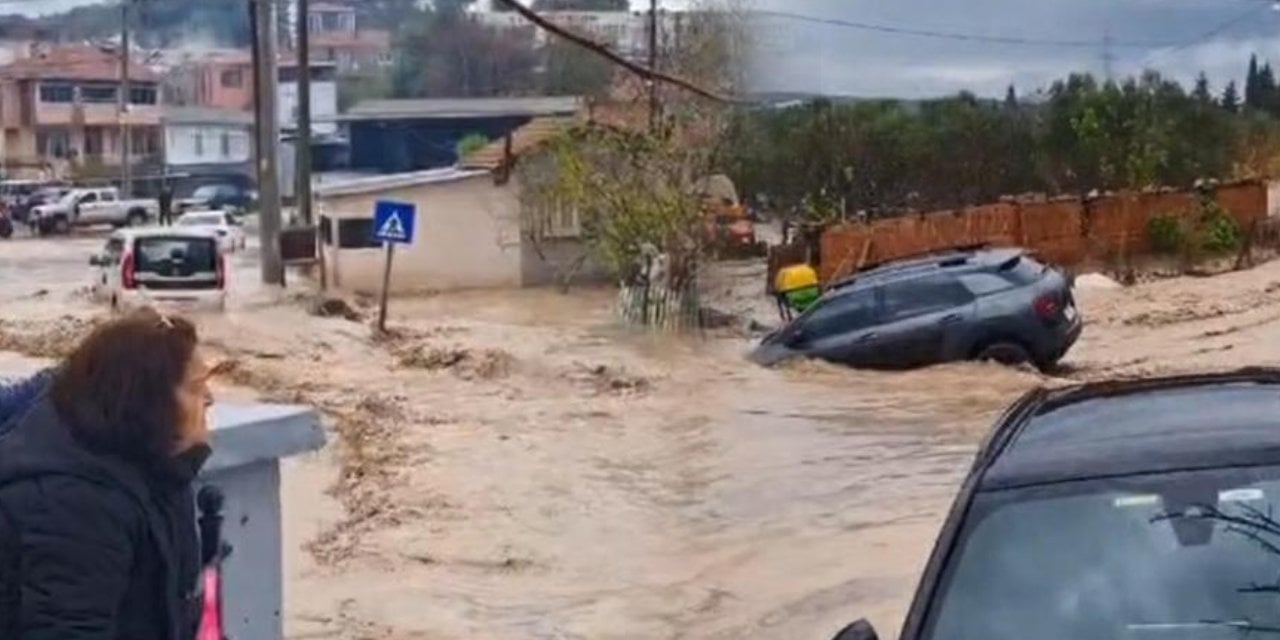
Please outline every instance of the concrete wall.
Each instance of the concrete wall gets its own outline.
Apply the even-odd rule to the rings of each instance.
[[[171,124],[165,126],[164,139],[166,163],[171,166],[183,166],[213,164],[243,164],[251,161],[252,147],[252,137],[249,128],[239,125],[201,124]],[[224,148],[223,142],[224,136],[227,144]]]
[[[566,275],[572,270],[571,284],[596,283],[604,282],[610,279],[609,273],[599,261],[589,257],[583,260],[585,248],[581,241],[568,238],[545,239],[535,247],[527,239],[523,241],[522,269],[521,282],[525,287],[544,286],[560,286],[564,284]],[[574,270],[574,265],[580,261],[582,265]]]
[[[396,247],[391,286],[392,293],[490,287],[516,287],[522,284],[522,264],[519,228],[519,200],[515,189],[495,186],[491,177],[487,173],[457,179],[344,195],[318,195],[319,214],[333,218],[335,232],[340,218],[372,218],[375,201],[385,199],[416,203],[418,212],[414,243]],[[330,283],[342,290],[373,293],[381,288],[384,252],[382,248],[340,249],[326,243],[323,249]]]

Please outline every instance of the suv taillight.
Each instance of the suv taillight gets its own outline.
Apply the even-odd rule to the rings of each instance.
[[[1033,305],[1034,310],[1037,316],[1042,320],[1048,322],[1056,321],[1059,317],[1062,307],[1058,297],[1054,294],[1045,294],[1036,299]]]
[[[225,255],[219,252],[217,256],[217,289],[224,289],[226,282],[226,262]]]
[[[121,263],[121,271],[122,287],[125,289],[135,289],[137,285],[135,270],[135,263],[133,253],[128,253],[123,256]]]

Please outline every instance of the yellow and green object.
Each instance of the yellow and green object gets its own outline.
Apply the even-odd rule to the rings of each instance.
[[[779,270],[775,278],[775,289],[779,297],[783,299],[789,307],[798,312],[803,312],[815,303],[821,296],[822,292],[816,271],[810,265],[802,263],[785,267]]]

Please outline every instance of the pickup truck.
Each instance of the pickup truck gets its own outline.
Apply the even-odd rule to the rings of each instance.
[[[140,226],[157,217],[159,209],[158,201],[154,199],[121,199],[117,187],[103,188],[77,188],[71,190],[56,202],[37,206],[31,210],[28,222],[42,234],[67,234],[73,226],[111,225],[117,228],[127,226]]]

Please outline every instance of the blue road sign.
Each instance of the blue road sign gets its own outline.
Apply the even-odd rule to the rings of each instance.
[[[413,240],[416,220],[416,208],[414,204],[394,201],[376,201],[375,206],[373,232],[375,240],[383,242],[406,244],[411,244]]]

